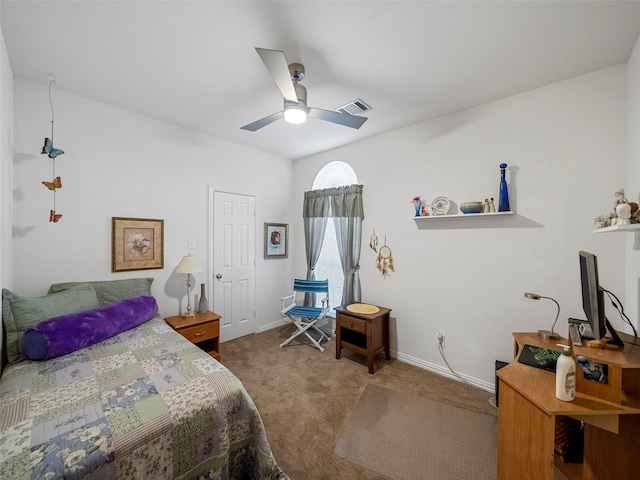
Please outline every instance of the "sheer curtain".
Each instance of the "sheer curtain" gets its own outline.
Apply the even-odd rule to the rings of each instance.
[[[362,233],[362,222],[364,215],[362,197],[362,185],[345,186],[305,192],[303,212],[307,261],[307,279],[315,279],[314,269],[321,251],[328,217],[333,217],[340,259],[344,276],[343,296],[342,303],[360,302],[361,296],[361,288],[359,276],[359,263]]]

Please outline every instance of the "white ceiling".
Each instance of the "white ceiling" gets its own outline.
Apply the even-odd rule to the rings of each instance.
[[[55,75],[56,88],[284,157],[296,159],[345,144],[627,61],[640,32],[640,1],[490,1],[182,1],[0,1],[2,28],[14,75],[47,85],[50,73]],[[363,128],[356,130],[311,118],[303,125],[289,125],[282,119],[254,133],[239,127],[282,109],[282,98],[254,47],[284,50],[288,61],[305,64],[309,106],[331,110],[359,97],[373,107]]]

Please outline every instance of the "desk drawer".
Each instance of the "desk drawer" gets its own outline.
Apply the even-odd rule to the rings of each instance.
[[[367,330],[367,324],[366,320],[364,320],[348,316],[342,315],[340,317],[340,326],[360,333],[366,334]]]
[[[214,338],[217,338],[219,335],[219,322],[213,322],[207,323],[192,327],[181,329],[178,332],[192,343],[197,343]]]

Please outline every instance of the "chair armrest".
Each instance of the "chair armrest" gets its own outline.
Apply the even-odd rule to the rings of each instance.
[[[329,298],[328,293],[327,296],[322,299],[321,300],[322,307],[322,311],[320,315],[318,317],[319,319],[322,318],[330,311]]]
[[[286,312],[287,312],[295,306],[296,306],[295,299],[295,293],[284,297],[279,298],[282,302],[282,308],[281,312],[280,312],[282,316],[285,316]],[[288,299],[292,299],[289,305],[285,305],[285,301]]]

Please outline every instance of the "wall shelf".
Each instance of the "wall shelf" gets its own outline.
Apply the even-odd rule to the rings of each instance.
[[[473,218],[486,218],[500,216],[505,216],[514,215],[514,212],[510,211],[503,212],[488,213],[466,214],[442,215],[416,216],[411,218],[417,221],[442,220],[462,219],[464,218],[468,219]]]
[[[640,231],[640,224],[628,224],[624,225],[616,225],[608,227],[600,228],[593,230],[592,229],[592,233],[601,233],[619,231]]]

